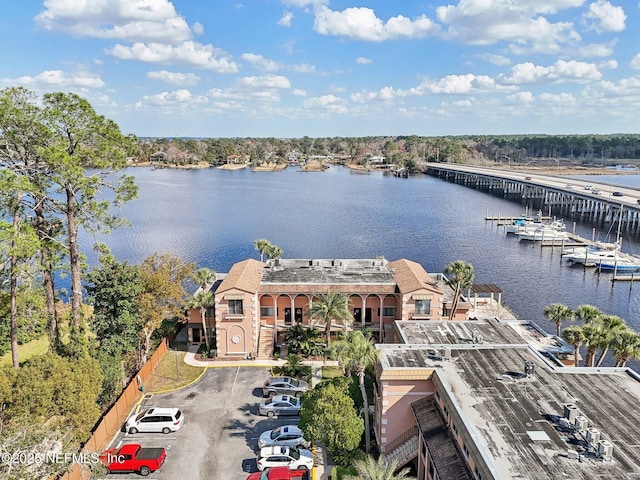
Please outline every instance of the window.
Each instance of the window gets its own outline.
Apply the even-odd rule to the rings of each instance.
[[[425,315],[429,315],[430,313],[430,306],[431,300],[429,299],[426,299],[422,300],[415,300],[415,313],[418,314]]]
[[[229,313],[232,314],[243,314],[243,301],[241,300],[228,300],[229,309]]]
[[[396,313],[396,307],[384,307],[383,310],[383,316],[386,317],[394,317],[395,319]]]
[[[261,307],[261,313],[260,313],[262,317],[273,317],[275,313],[275,311],[274,307]]]

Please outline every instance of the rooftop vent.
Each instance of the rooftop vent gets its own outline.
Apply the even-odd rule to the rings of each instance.
[[[534,375],[535,365],[533,361],[527,360],[526,362],[525,360],[524,372],[526,377],[529,378],[533,378]]]
[[[592,445],[597,445],[600,439],[600,432],[598,429],[591,427],[593,428],[588,428],[586,432],[586,438],[585,436],[587,443],[588,443]]]
[[[607,440],[600,440],[598,443],[597,453],[599,457],[606,461],[612,460],[612,455],[613,447],[612,443]]]
[[[563,417],[567,419],[569,423],[573,423],[578,416],[579,414],[579,410],[577,406],[573,404],[565,404],[563,410]]]
[[[588,426],[588,421],[587,417],[583,416],[579,416],[575,419],[574,424],[575,431],[584,432],[587,430]]]

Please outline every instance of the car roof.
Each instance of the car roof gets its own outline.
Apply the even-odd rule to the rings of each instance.
[[[279,427],[281,431],[285,433],[289,433],[302,434],[302,433],[301,429],[297,426],[293,425],[287,425]]]
[[[153,407],[148,409],[146,413],[149,414],[172,414],[176,413],[180,409],[176,408],[157,407]]]
[[[264,457],[272,455],[288,455],[290,451],[290,447],[282,446],[268,446],[260,449],[259,457]]]
[[[292,403],[297,403],[297,399],[288,395],[277,395],[272,397],[273,402],[286,401],[288,401]]]

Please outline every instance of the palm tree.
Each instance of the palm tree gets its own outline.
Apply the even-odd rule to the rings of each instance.
[[[585,359],[585,366],[589,367],[593,367],[594,365],[595,354],[599,345],[601,345],[606,334],[602,324],[598,321],[593,321],[585,325],[582,328],[584,339],[583,344],[587,347],[587,351]]]
[[[585,339],[583,328],[578,326],[572,326],[565,328],[562,332],[562,337],[565,341],[573,346],[574,350],[574,366],[579,368],[579,351],[581,346]]]
[[[272,246],[272,245],[268,240],[264,239],[258,239],[253,242],[253,245],[256,250],[260,252],[260,261],[262,262],[264,261],[264,257],[267,252]]]
[[[191,308],[198,308],[200,309],[203,332],[207,349],[209,352],[211,348],[210,346],[209,335],[206,322],[206,308],[213,305],[215,300],[213,294],[206,289],[216,280],[216,273],[208,268],[201,268],[196,271],[195,278],[199,285],[199,290],[192,299],[190,303]]]
[[[378,359],[379,352],[375,347],[373,340],[370,336],[366,336],[362,331],[354,331],[349,333],[346,339],[334,342],[329,348],[328,355],[329,357],[340,361],[341,365],[351,374],[353,371],[358,376],[360,391],[363,399],[365,430],[365,439],[366,453],[370,452],[370,435],[368,398],[365,385],[365,376],[367,368],[373,367]]]
[[[462,289],[471,287],[474,278],[473,267],[472,265],[461,260],[458,260],[451,263],[445,267],[444,272],[446,274],[451,274],[451,278],[446,281],[454,290],[454,296],[451,310],[449,316],[449,320],[452,320],[455,315],[459,300],[462,293]]]
[[[362,460],[356,460],[353,464],[358,474],[357,476],[347,476],[344,480],[415,480],[415,477],[409,477],[409,467],[396,472],[398,465],[397,459],[388,464],[384,459],[384,456],[380,456],[377,461],[372,456],[368,456]]]
[[[211,348],[209,339],[209,335],[206,323],[206,311],[207,307],[213,305],[215,300],[213,293],[209,291],[199,290],[194,296],[189,303],[189,308],[200,309],[201,319],[202,325],[207,351],[210,351]]]
[[[350,323],[353,323],[353,317],[348,308],[348,302],[346,296],[339,292],[329,291],[325,293],[319,293],[314,296],[314,300],[307,312],[308,317],[312,320],[316,320],[317,323],[324,325],[326,345],[328,346],[330,342],[331,321],[333,320],[341,324],[346,331]]]
[[[635,332],[627,328],[628,329],[621,330],[615,337],[611,344],[611,348],[616,358],[616,367],[624,367],[629,360],[640,358],[640,338],[637,332]]]
[[[574,313],[576,318],[581,320],[585,323],[590,323],[596,320],[602,316],[603,312],[597,307],[588,304],[584,304],[577,307]]]
[[[544,316],[548,318],[551,322],[555,323],[557,331],[556,335],[560,337],[560,327],[564,320],[572,320],[574,317],[574,313],[572,309],[562,304],[552,304],[546,307],[545,307],[543,312]]]
[[[596,367],[601,366],[611,344],[614,340],[617,334],[623,330],[627,329],[625,321],[620,317],[613,315],[603,315],[601,318],[602,325],[604,329],[604,334],[603,343],[599,346],[602,350],[598,359],[595,364]]]
[[[283,254],[283,250],[279,247],[275,245],[270,245],[268,249],[265,252],[268,259],[272,259],[281,258]]]

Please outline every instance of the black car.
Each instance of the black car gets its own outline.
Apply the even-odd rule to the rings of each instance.
[[[612,196],[618,197],[622,197],[623,195],[623,193],[619,191],[614,191],[613,193],[612,191]]]

